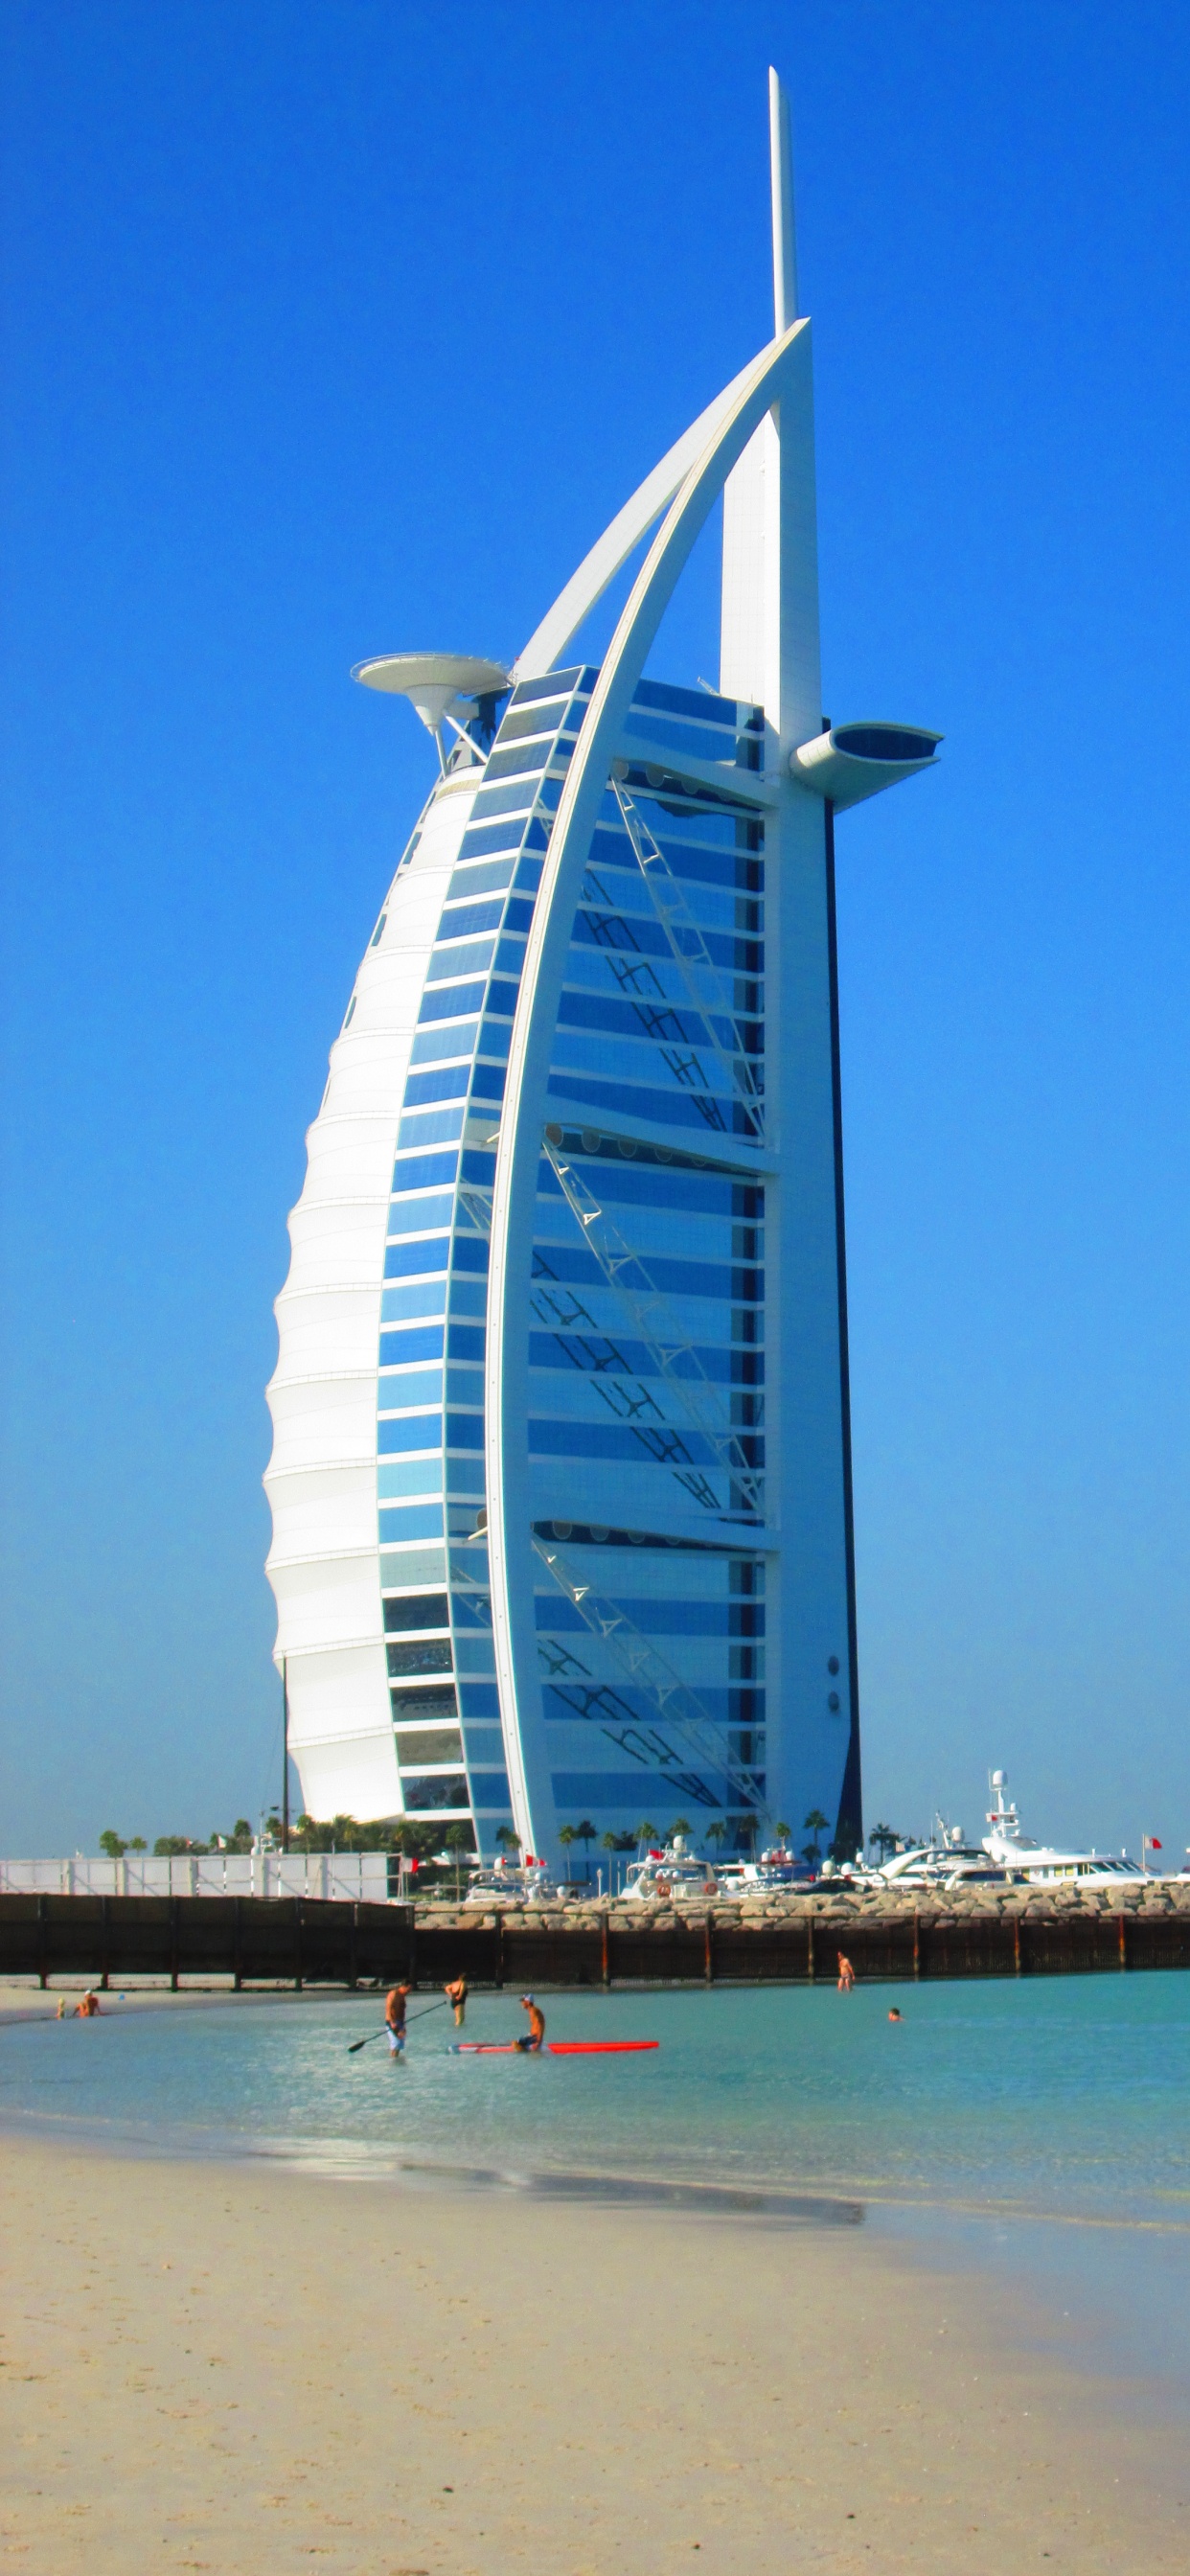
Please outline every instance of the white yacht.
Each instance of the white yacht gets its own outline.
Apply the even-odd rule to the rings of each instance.
[[[651,1850],[638,1860],[629,1864],[623,1893],[625,1900],[642,1902],[713,1896],[719,1891],[715,1868],[692,1851],[688,1837],[677,1833],[664,1848]]]
[[[989,1776],[995,1802],[985,1817],[990,1829],[983,1839],[983,1852],[1013,1878],[1044,1885],[1073,1880],[1088,1886],[1140,1884],[1149,1874],[1125,1857],[1116,1857],[1091,1851],[1066,1850],[1040,1845],[1035,1839],[1021,1832],[1015,1803],[1006,1796],[1007,1774],[997,1769]]]
[[[935,1834],[931,1842],[899,1851],[877,1871],[868,1875],[867,1884],[872,1886],[954,1888],[966,1884],[1004,1884],[1008,1874],[1004,1863],[989,1857],[987,1846],[967,1844],[960,1826],[948,1826],[940,1816],[936,1819]]]

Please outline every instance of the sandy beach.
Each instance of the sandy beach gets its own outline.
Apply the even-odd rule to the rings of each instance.
[[[857,2227],[823,2231],[638,2207],[564,2205],[513,2194],[320,2179],[277,2164],[129,2160],[11,2136],[0,2141],[5,2219],[3,2562],[38,2576],[122,2576],[137,2561],[237,2576],[285,2576],[312,2563],[360,2576],[482,2576],[504,2564],[570,2576],[699,2565],[721,2576],[791,2564],[826,2571],[928,2569],[978,2576],[1042,2565],[1101,2576],[1185,2568],[1190,2550],[1190,2478],[1182,2478],[1179,2437],[1126,2391],[1040,2349],[1027,2303],[916,2262]]]

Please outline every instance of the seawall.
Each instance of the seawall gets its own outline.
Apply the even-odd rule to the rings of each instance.
[[[0,1977],[86,1977],[103,1986],[115,1979],[229,1977],[233,1984],[355,1985],[399,1979],[431,1987],[462,1971],[475,1986],[605,1986],[656,1983],[803,1983],[836,1978],[842,1951],[861,1979],[895,1980],[1190,1968],[1190,1882],[1154,1882],[1147,1888],[1102,1891],[1001,1889],[859,1896],[833,1890],[685,1907],[574,1902],[496,1908],[330,1902],[299,1898],[120,1898],[0,1894]]]

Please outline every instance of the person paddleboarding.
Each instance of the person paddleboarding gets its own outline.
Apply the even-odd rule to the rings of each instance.
[[[403,2052],[406,2041],[406,2000],[412,1989],[410,1985],[402,1983],[394,1987],[386,1996],[385,2019],[390,2054],[394,2059]]]
[[[515,2049],[522,2053],[540,2053],[545,2037],[545,2018],[533,1995],[527,1994],[521,1997],[522,2008],[529,2014],[529,2031],[514,2041]]]

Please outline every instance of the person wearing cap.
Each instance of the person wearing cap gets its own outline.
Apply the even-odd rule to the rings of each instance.
[[[529,2014],[529,2032],[516,2040],[515,2046],[521,2053],[539,2053],[542,2047],[545,2034],[545,2018],[532,1993],[521,1997],[522,2008]]]

